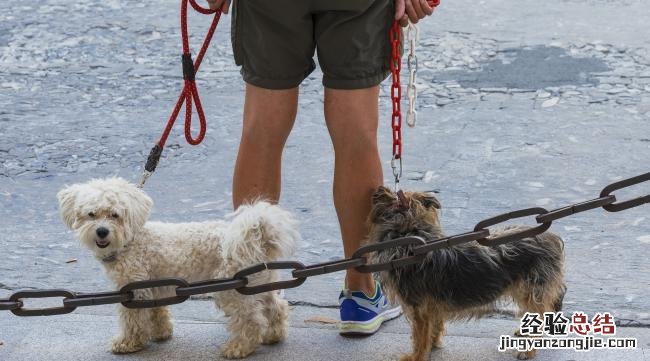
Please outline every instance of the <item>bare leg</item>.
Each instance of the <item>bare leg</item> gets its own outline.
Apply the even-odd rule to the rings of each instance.
[[[279,199],[281,187],[281,157],[286,140],[293,126],[297,110],[298,88],[283,90],[269,90],[247,84],[244,111],[243,129],[233,179],[233,203],[235,208],[247,201],[251,201],[259,197],[275,202]]]
[[[334,200],[343,239],[345,256],[349,258],[367,236],[368,231],[366,223],[371,205],[371,195],[377,187],[383,184],[383,174],[377,146],[378,106],[378,98],[379,86],[366,89],[346,90],[325,89],[325,118],[335,152],[335,169],[333,190]],[[350,269],[346,275],[346,286],[353,290],[360,290],[372,295],[374,291],[374,282],[370,274],[362,274]]]

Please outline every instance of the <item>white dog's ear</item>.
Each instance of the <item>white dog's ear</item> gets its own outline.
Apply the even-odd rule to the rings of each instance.
[[[71,186],[67,186],[58,192],[57,196],[59,203],[60,213],[63,220],[65,224],[69,229],[73,229],[74,225],[76,221],[77,213],[75,209],[76,198],[79,189],[79,185],[73,185]]]
[[[124,194],[127,199],[122,200],[127,206],[125,211],[126,215],[125,219],[128,232],[134,233],[140,230],[144,225],[148,219],[153,205],[152,199],[143,191],[131,185]]]

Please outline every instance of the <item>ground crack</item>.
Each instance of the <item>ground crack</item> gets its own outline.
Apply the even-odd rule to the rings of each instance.
[[[301,301],[288,301],[290,306],[309,307],[317,308],[332,309],[337,309],[340,307],[337,305],[326,305],[316,304],[311,302]]]

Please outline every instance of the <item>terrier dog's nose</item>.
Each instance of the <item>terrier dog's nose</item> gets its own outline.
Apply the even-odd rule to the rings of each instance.
[[[103,227],[99,227],[96,231],[97,236],[101,238],[105,238],[109,234],[109,230],[107,228]]]

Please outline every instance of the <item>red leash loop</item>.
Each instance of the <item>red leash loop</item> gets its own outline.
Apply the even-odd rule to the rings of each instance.
[[[163,149],[169,135],[182,106],[185,102],[185,137],[187,142],[192,145],[197,145],[201,143],[205,136],[206,128],[206,121],[195,80],[195,75],[200,66],[206,51],[213,36],[220,18],[221,12],[202,7],[197,4],[195,0],[182,0],[181,5],[181,32],[183,56],[182,54],[183,64],[184,86],[180,96],[169,119],[166,128],[157,144]],[[189,47],[189,39],[187,21],[187,9],[188,1],[197,12],[204,14],[215,14],[205,39],[195,61],[193,63]],[[193,138],[191,133],[192,115],[192,103],[196,103],[196,108],[200,124],[200,130],[197,137]]]
[[[142,187],[145,181],[155,169],[170,133],[184,103],[185,105],[185,125],[184,129],[186,141],[192,145],[197,145],[201,143],[205,137],[207,126],[205,115],[199,95],[195,80],[196,73],[200,66],[211,41],[221,16],[221,11],[217,11],[202,7],[196,3],[196,0],[181,0],[181,18],[182,58],[184,85],[178,100],[175,106],[164,130],[156,145],[152,148],[145,166],[145,176],[141,184]],[[215,14],[202,45],[194,61],[193,62],[189,46],[189,40],[187,20],[187,15],[188,1],[194,10],[202,14]],[[199,134],[194,138],[191,133],[192,117],[192,105],[195,104],[196,109],[199,119],[200,127]]]

